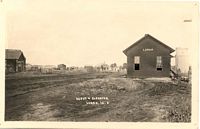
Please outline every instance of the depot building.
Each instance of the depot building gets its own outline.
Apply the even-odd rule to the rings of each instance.
[[[171,62],[171,53],[175,50],[160,41],[152,36],[148,34],[144,34],[146,35],[140,39],[136,42],[124,50],[123,52],[127,57],[127,76],[130,77],[146,78],[147,77],[168,77],[170,76]]]

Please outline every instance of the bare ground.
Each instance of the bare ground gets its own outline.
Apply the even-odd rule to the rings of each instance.
[[[118,73],[83,73],[85,74],[79,74],[62,75],[60,74],[56,75],[20,76],[14,76],[10,75],[6,77],[6,99],[5,104],[6,108],[5,117],[5,121],[94,121],[137,122],[191,122],[191,87],[186,83],[181,82],[176,84],[170,81],[148,80],[135,80],[130,78],[126,78],[122,75]],[[92,100],[84,100],[80,101],[75,99],[78,97],[108,97],[109,100],[94,100],[99,104],[86,104]],[[103,104],[99,103],[106,102]]]

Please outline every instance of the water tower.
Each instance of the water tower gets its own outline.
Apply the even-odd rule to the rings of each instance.
[[[181,73],[185,74],[188,73],[189,67],[190,65],[189,60],[190,62],[189,57],[188,48],[176,48],[176,52],[175,59],[176,68],[177,70],[180,69]]]

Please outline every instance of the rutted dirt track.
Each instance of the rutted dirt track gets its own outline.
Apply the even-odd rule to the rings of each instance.
[[[173,84],[175,83],[168,81],[134,80],[115,73],[84,73],[86,74],[59,75],[37,76],[26,77],[12,76],[8,76],[6,79],[6,104],[5,120],[8,121],[81,121],[112,121],[153,122],[166,122],[170,121],[175,122],[191,122],[191,87],[186,83]],[[109,104],[98,104],[101,102],[107,102],[107,100],[94,100],[99,103],[92,105],[85,103],[92,100],[87,100],[79,101],[75,99],[78,97],[108,97]]]

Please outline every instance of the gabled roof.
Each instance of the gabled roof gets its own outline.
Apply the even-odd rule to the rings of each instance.
[[[157,39],[152,36],[148,34],[144,34],[146,35],[140,39],[136,42],[124,50],[123,52],[126,56],[127,51],[131,48],[136,46],[138,44],[143,40],[148,37],[149,38],[153,39],[155,41],[166,48],[170,50],[170,53],[174,52],[175,50],[163,43]]]
[[[23,56],[23,52],[21,50],[11,49],[6,49],[5,58],[8,59],[19,59],[22,53]]]

